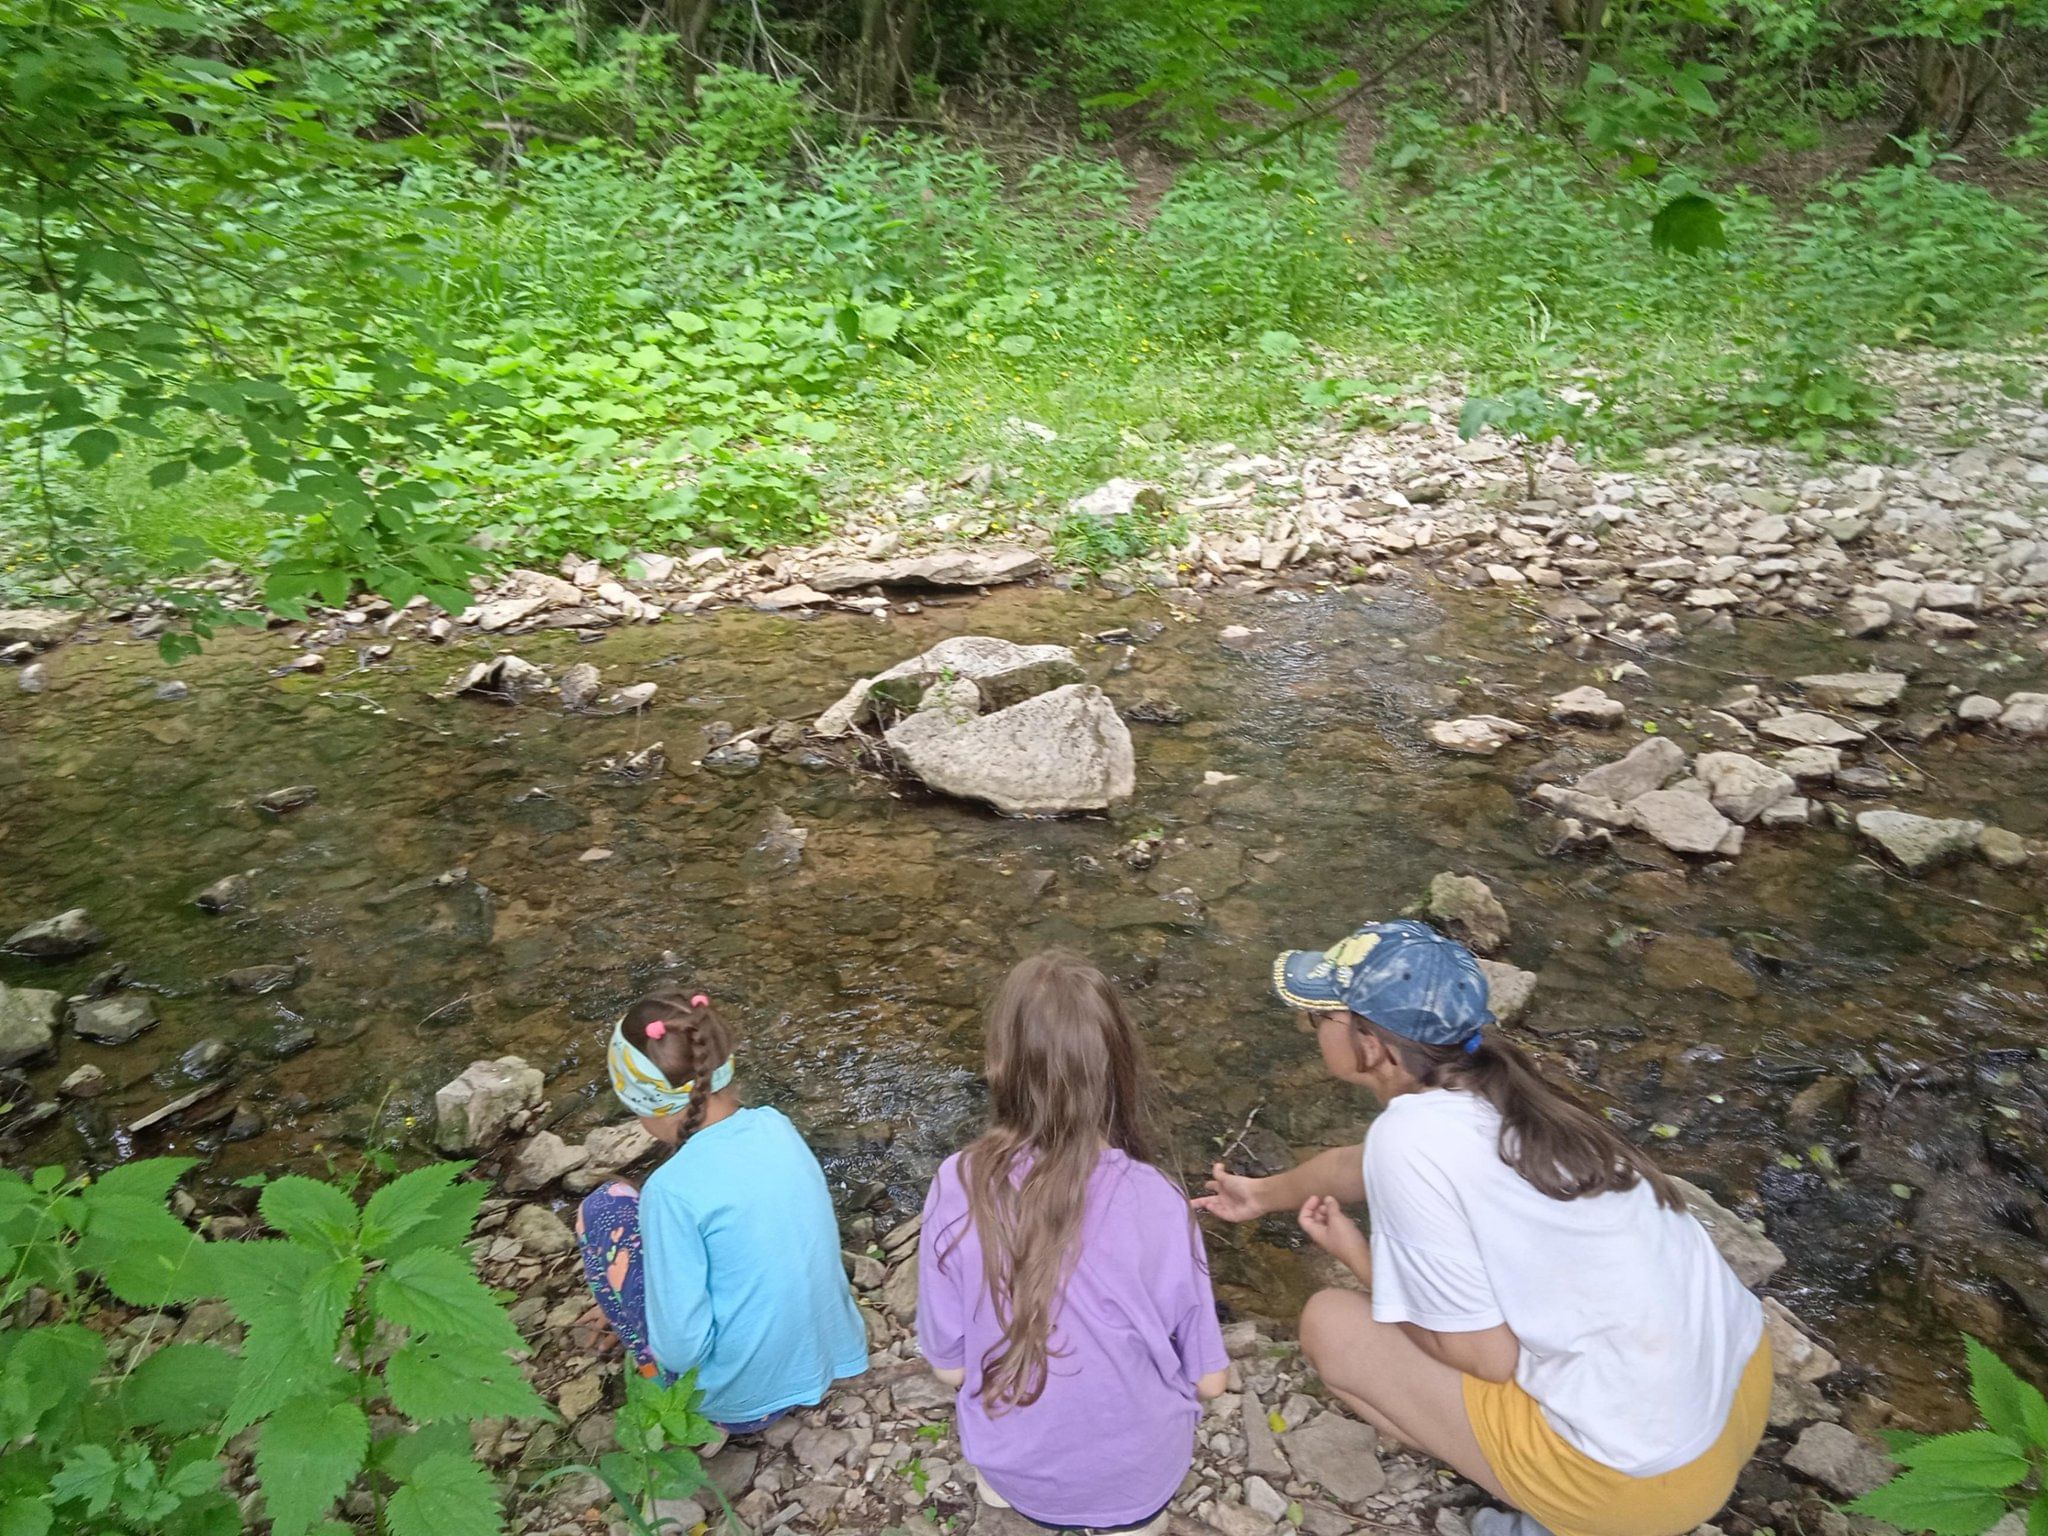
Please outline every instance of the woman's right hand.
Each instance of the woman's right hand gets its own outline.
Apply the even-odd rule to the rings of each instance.
[[[1233,1223],[1253,1220],[1267,1213],[1267,1206],[1261,1197],[1264,1180],[1229,1173],[1221,1162],[1214,1164],[1207,1186],[1208,1193],[1190,1201],[1194,1208]]]

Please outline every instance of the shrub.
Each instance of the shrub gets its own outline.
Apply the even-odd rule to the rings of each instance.
[[[28,1178],[0,1169],[0,1531],[16,1536],[103,1529],[143,1536],[228,1536],[243,1529],[239,1504],[223,1484],[222,1454],[230,1438],[255,1429],[254,1472],[273,1536],[337,1531],[328,1512],[353,1493],[366,1498],[350,1512],[388,1536],[481,1536],[501,1530],[499,1489],[471,1451],[470,1421],[489,1415],[552,1417],[510,1356],[524,1346],[499,1297],[480,1282],[464,1247],[485,1189],[459,1179],[464,1164],[438,1163],[398,1178],[360,1203],[340,1186],[294,1175],[268,1182],[258,1207],[276,1239],[210,1243],[169,1213],[165,1200],[193,1161],[150,1158],[87,1180],[44,1167]],[[100,1314],[104,1298],[146,1309],[221,1297],[246,1331],[239,1355],[215,1342],[172,1343],[145,1355]]]
[[[2048,1400],[1975,1338],[1964,1336],[1972,1398],[1983,1428],[1929,1437],[1894,1431],[1884,1435],[1893,1455],[1904,1469],[1886,1484],[1856,1500],[1850,1510],[1910,1532],[1932,1532],[1936,1536],[1980,1536],[2012,1511],[2026,1509],[2030,1533],[2048,1529]]]

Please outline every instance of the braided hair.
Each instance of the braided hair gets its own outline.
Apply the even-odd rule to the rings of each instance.
[[[733,1053],[738,1037],[705,996],[677,984],[665,984],[649,992],[630,1007],[623,1018],[623,1032],[630,1043],[655,1063],[674,1088],[693,1082],[697,1085],[678,1123],[678,1145],[702,1126],[711,1094],[710,1077]],[[649,1026],[659,1021],[665,1026],[657,1035],[649,1036]]]

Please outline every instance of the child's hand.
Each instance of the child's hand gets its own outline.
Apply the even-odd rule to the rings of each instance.
[[[1369,1242],[1357,1224],[1345,1214],[1337,1200],[1327,1196],[1312,1196],[1303,1205],[1298,1217],[1301,1228],[1315,1243],[1368,1283],[1371,1275],[1371,1255]]]
[[[1222,1162],[1213,1165],[1207,1194],[1191,1199],[1191,1207],[1230,1222],[1242,1222],[1256,1219],[1266,1212],[1257,1190],[1264,1181],[1228,1172]]]

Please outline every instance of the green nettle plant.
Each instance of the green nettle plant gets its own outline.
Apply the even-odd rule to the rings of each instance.
[[[234,1438],[255,1430],[254,1466],[263,1515],[275,1536],[336,1536],[368,1530],[395,1536],[493,1536],[502,1529],[500,1489],[472,1452],[469,1424],[481,1416],[553,1417],[510,1356],[524,1347],[499,1295],[482,1284],[464,1247],[486,1187],[458,1180],[466,1164],[437,1163],[395,1179],[360,1204],[336,1185],[292,1175],[267,1183],[258,1207],[276,1239],[208,1242],[168,1211],[166,1200],[193,1160],[151,1158],[87,1180],[47,1166],[28,1178],[0,1170],[0,1536],[45,1536],[52,1531],[162,1536],[236,1536],[246,1525],[242,1505],[223,1485],[223,1453]],[[111,1325],[102,1297],[145,1309],[221,1298],[246,1331],[238,1354],[214,1341],[174,1342],[149,1353]],[[349,1524],[330,1518],[345,1500]]]
[[[1537,449],[1543,443],[1577,440],[1583,435],[1587,406],[1532,386],[1521,386],[1494,396],[1468,396],[1460,414],[1459,433],[1462,440],[1471,441],[1491,426],[1509,437],[1519,451],[1525,472],[1527,492],[1532,499],[1537,495]]]
[[[730,1525],[737,1525],[725,1494],[708,1477],[698,1450],[721,1439],[717,1426],[702,1414],[695,1369],[666,1387],[637,1373],[626,1375],[626,1402],[615,1417],[614,1434],[618,1449],[600,1456],[594,1464],[573,1464],[550,1474],[549,1481],[580,1473],[597,1475],[612,1493],[622,1515],[639,1536],[663,1536],[650,1517],[656,1500],[681,1500],[705,1493],[714,1494]]]
[[[1895,1431],[1884,1437],[1902,1469],[1892,1480],[1849,1505],[1850,1510],[1913,1532],[1931,1532],[1935,1536],[1979,1536],[2014,1510],[2026,1510],[2026,1536],[2048,1536],[2048,1399],[1976,1339],[1965,1335],[1972,1399],[1984,1427],[1930,1437]]]

